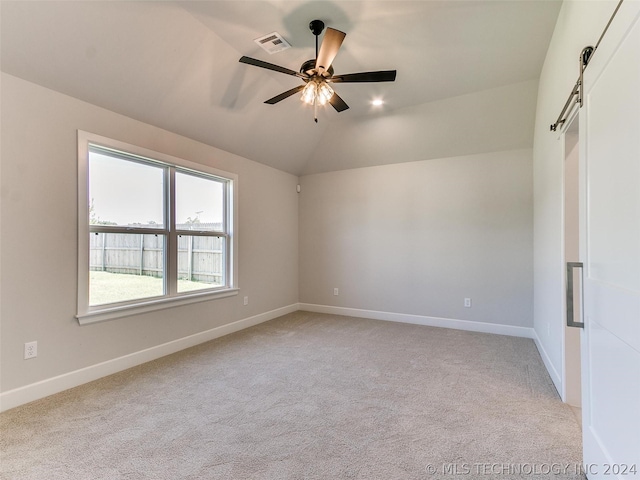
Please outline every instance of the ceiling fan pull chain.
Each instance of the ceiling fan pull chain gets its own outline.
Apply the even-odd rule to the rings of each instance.
[[[318,123],[317,114],[317,108],[318,104],[317,95],[314,99],[314,119],[315,123]]]

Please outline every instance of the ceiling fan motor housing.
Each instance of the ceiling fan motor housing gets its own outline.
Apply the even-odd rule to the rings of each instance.
[[[315,72],[314,73],[316,61],[315,59],[311,59],[304,62],[300,68],[300,73],[305,73],[313,76]],[[329,78],[333,75],[334,71],[333,67],[330,65],[329,69],[324,72],[323,77]]]

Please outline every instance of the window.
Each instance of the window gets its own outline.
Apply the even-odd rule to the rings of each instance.
[[[137,147],[79,131],[79,255],[78,316],[80,323],[89,323],[180,304],[237,294],[235,283],[237,268],[235,256],[237,242],[234,225],[234,210],[237,176]]]

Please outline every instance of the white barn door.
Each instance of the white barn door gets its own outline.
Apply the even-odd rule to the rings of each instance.
[[[581,258],[583,262],[584,314],[585,327],[582,340],[583,430],[584,461],[588,480],[640,478],[640,1],[625,0],[585,72],[584,85],[584,107],[580,110],[581,194]]]

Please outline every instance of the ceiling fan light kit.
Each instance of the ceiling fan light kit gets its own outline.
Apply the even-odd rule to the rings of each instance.
[[[328,102],[335,93],[333,89],[324,81],[315,79],[309,81],[303,89],[301,98],[303,102],[312,105],[318,103],[323,106]]]
[[[310,30],[316,38],[316,57],[303,63],[299,72],[263,61],[244,56],[240,58],[239,62],[301,78],[305,84],[291,89],[265,101],[268,104],[275,104],[297,93],[302,92],[301,99],[304,103],[314,106],[314,120],[317,124],[317,106],[325,106],[328,102],[338,113],[350,108],[328,83],[355,83],[386,82],[395,81],[396,70],[367,72],[339,75],[334,75],[332,63],[345,38],[345,33],[329,27],[325,32],[322,43],[318,49],[318,37],[324,29],[324,23],[320,20],[312,20],[309,25]]]

